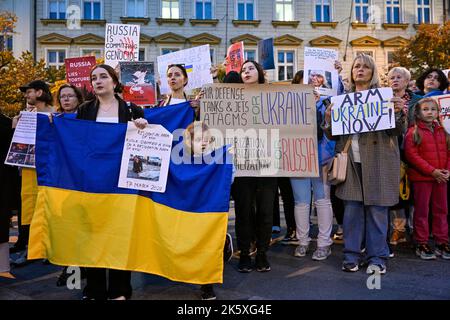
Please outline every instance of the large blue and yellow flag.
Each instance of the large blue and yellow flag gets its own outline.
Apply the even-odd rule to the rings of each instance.
[[[54,264],[99,267],[146,272],[163,276],[172,280],[199,284],[222,283],[223,263],[223,249],[227,227],[232,168],[232,164],[170,164],[166,193],[151,193],[117,187],[122,153],[127,124],[112,124],[61,118],[55,118],[51,125],[47,116],[39,115],[36,138],[36,161],[38,184],[38,194],[36,208],[31,225],[28,258],[33,259],[46,258]],[[225,149],[215,151],[227,157]]]

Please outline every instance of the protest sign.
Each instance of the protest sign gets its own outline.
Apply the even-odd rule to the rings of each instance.
[[[450,94],[446,94],[448,95],[435,96],[431,97],[433,98],[438,102],[440,109],[439,113],[441,121],[442,124],[446,131],[446,132],[450,134]]]
[[[105,63],[114,68],[116,67],[119,61],[139,61],[139,49],[140,29],[140,25],[118,24],[106,24],[105,35]]]
[[[121,82],[124,86],[123,98],[127,101],[132,102],[140,106],[151,105],[155,104],[156,99],[154,71],[154,62],[119,62],[120,70]]]
[[[5,160],[5,164],[22,167],[35,168],[35,140],[36,136],[37,112],[30,112],[22,111],[21,116],[19,120],[13,136],[7,156]]]
[[[188,83],[184,89],[189,92],[196,88],[200,88],[205,84],[209,84],[213,82],[212,76],[210,71],[211,67],[210,48],[208,43],[207,45],[199,46],[166,54],[157,57],[158,71],[161,84],[160,90],[162,95],[170,92],[167,82],[167,78],[166,74],[168,65],[173,64],[183,64],[186,69],[188,76]]]
[[[318,162],[317,137],[316,110],[311,88],[303,85],[272,85],[214,84],[205,87],[205,93],[201,101],[201,118],[209,127],[215,142],[215,147],[226,144],[231,144],[234,148],[234,160],[237,171],[236,176],[316,177],[319,175]]]
[[[312,85],[318,90],[321,95],[333,96],[337,95],[338,81],[338,73],[334,66],[334,62],[338,59],[338,51],[330,49],[326,49],[305,47],[304,56],[304,78],[303,80],[304,84]]]
[[[341,135],[374,131],[378,131],[382,130],[395,128],[395,122],[394,105],[390,101],[393,96],[393,92],[391,88],[377,88],[373,89],[331,97],[331,101],[333,105],[331,112],[332,126],[332,135]]]
[[[444,69],[446,70],[442,70],[447,77],[448,78],[450,79],[450,69]]]
[[[244,46],[243,42],[238,42],[233,44],[228,48],[227,53],[227,58],[226,72],[227,74],[232,71],[239,72],[243,63],[244,63]]]
[[[123,152],[118,186],[124,188],[164,193],[166,188],[173,135],[160,125],[148,125],[144,130],[138,129],[132,122],[128,122]]]
[[[274,43],[273,38],[269,38],[269,39],[260,40],[258,43],[258,55],[259,59],[258,60],[259,62],[262,66],[264,70],[268,70],[275,69],[274,54]]]
[[[68,58],[64,60],[66,69],[66,78],[67,82],[81,89],[85,88],[84,89],[92,92],[92,88],[90,80],[90,72],[92,67],[96,65],[96,58],[93,56],[88,56],[86,57]]]

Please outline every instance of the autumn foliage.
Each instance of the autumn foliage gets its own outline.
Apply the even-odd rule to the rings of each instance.
[[[442,69],[446,69],[450,68],[450,21],[448,21],[441,25],[431,25],[423,24],[419,26],[416,34],[407,45],[401,48],[393,54],[397,65],[407,68],[411,71],[413,78],[419,76],[426,68],[433,67]]]

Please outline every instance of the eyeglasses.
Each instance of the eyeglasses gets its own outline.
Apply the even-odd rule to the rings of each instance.
[[[75,95],[61,95],[60,98],[62,100],[75,98],[77,96]]]

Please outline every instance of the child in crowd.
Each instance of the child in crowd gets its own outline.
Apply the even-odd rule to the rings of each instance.
[[[195,121],[186,128],[184,135],[184,144],[185,148],[194,158],[193,164],[200,163],[196,158],[201,158],[213,151],[212,145],[213,139],[208,127],[204,122],[199,121]],[[216,296],[212,284],[201,285],[201,296],[202,300],[215,300]],[[231,258],[233,254],[233,247],[231,235],[227,233],[226,236],[224,250],[224,262],[228,262]],[[231,185],[234,179],[234,174],[235,170],[233,165],[233,174],[229,185]],[[232,152],[229,148],[228,152]]]
[[[422,259],[426,260],[435,259],[440,256],[445,259],[450,259],[450,248],[448,244],[447,199],[447,185],[450,175],[450,141],[449,137],[439,122],[439,105],[433,98],[424,98],[417,103],[414,109],[415,124],[408,129],[405,140],[405,154],[409,164],[408,174],[414,190],[415,210],[413,222],[414,228],[414,237],[417,244],[416,254]],[[432,231],[436,244],[434,252],[428,244],[429,234],[429,218],[430,201],[432,214]]]

